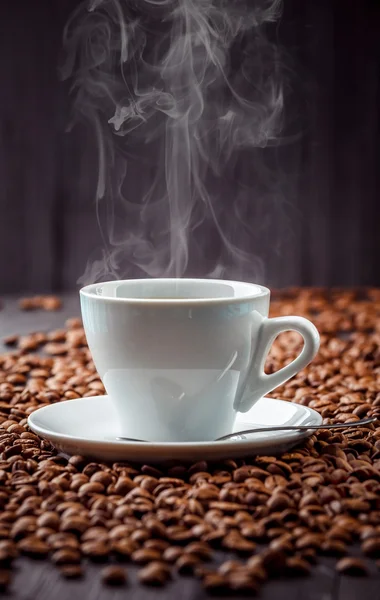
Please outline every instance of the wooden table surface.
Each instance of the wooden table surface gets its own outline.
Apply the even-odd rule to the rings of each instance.
[[[141,586],[136,581],[136,569],[128,564],[129,585],[121,588],[107,588],[100,581],[101,566],[90,564],[86,567],[85,577],[77,581],[64,581],[49,561],[40,561],[21,558],[16,561],[14,578],[9,591],[3,595],[16,600],[119,600],[126,598],[132,600],[156,600],[163,598],[178,600],[198,600],[209,598],[196,579],[188,577],[179,578],[163,589],[153,589]],[[334,570],[335,559],[322,559],[314,569],[311,576],[297,579],[280,579],[264,584],[257,597],[260,600],[345,600],[380,600],[380,572],[372,565],[371,576],[364,578],[340,576]],[[63,296],[64,306],[60,312],[23,312],[18,309],[16,299],[12,297],[1,299],[2,306],[0,313],[0,338],[15,333],[26,333],[36,331],[44,331],[62,326],[67,317],[80,315],[78,295]],[[4,352],[5,348],[0,343],[0,348]],[[228,556],[224,554],[223,559]]]

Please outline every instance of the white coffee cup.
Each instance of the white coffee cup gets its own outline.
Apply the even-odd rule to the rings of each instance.
[[[213,440],[232,431],[237,412],[246,412],[263,396],[292,377],[312,360],[319,348],[319,335],[313,324],[304,318],[295,316],[268,319],[270,291],[262,286],[245,282],[196,279],[143,279],[137,280],[114,281],[86,286],[80,292],[82,315],[88,343],[94,362],[108,394],[116,406],[120,420],[120,436],[160,442]],[[280,332],[294,329],[304,337],[304,346],[300,355],[291,363],[273,374],[264,374],[265,360],[273,340]]]

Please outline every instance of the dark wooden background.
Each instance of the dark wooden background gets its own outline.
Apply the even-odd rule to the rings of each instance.
[[[299,125],[300,136],[294,143],[278,150],[276,157],[283,196],[281,206],[274,204],[265,207],[265,221],[268,225],[259,241],[252,241],[266,268],[260,278],[271,285],[380,285],[380,185],[379,77],[380,73],[380,2],[376,0],[285,0],[279,37],[289,57],[291,92],[287,98],[286,116]],[[57,71],[64,25],[77,0],[2,0],[0,4],[0,293],[12,292],[74,289],[90,255],[101,243],[95,217],[94,192],[96,165],[95,143],[91,131],[79,124],[71,133],[66,133],[70,103],[67,83],[60,82]],[[230,200],[221,184],[220,195],[228,213]]]

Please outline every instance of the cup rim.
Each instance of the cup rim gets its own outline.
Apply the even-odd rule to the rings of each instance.
[[[134,279],[112,280],[90,284],[81,288],[79,292],[81,296],[101,302],[109,302],[121,304],[157,307],[173,306],[177,305],[182,306],[200,306],[215,305],[236,304],[253,301],[270,295],[270,290],[266,287],[262,285],[254,283],[235,280],[212,279],[198,278],[178,278],[182,281],[189,282],[222,283],[233,285],[243,285],[251,288],[255,291],[251,294],[230,297],[208,298],[152,298],[118,297],[94,294],[97,287],[102,285],[107,286],[116,282],[121,284],[126,283],[134,283],[144,281],[174,282],[177,278],[142,278],[140,279]]]

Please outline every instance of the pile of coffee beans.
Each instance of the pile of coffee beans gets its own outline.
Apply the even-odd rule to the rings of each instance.
[[[253,593],[270,578],[281,576],[305,576],[322,555],[336,557],[337,572],[365,576],[372,561],[380,560],[380,429],[376,423],[353,430],[320,430],[300,446],[279,456],[253,456],[244,460],[228,460],[215,464],[200,462],[191,465],[139,466],[127,463],[98,463],[77,455],[67,459],[58,455],[51,445],[28,430],[27,417],[33,410],[60,401],[105,393],[91,359],[80,320],[73,318],[60,330],[8,338],[9,352],[0,356],[0,587],[4,589],[11,579],[12,564],[19,555],[50,560],[65,578],[81,577],[89,560],[102,565],[101,576],[105,585],[128,585],[128,563],[138,566],[138,581],[143,585],[164,586],[177,576],[196,577],[209,592]],[[312,407],[321,413],[325,423],[356,421],[367,416],[380,417],[380,290],[291,290],[275,293],[271,315],[300,314],[314,321],[321,334],[321,349],[313,363],[271,395]],[[272,372],[291,362],[303,346],[299,335],[291,331],[278,337],[267,360],[266,371]],[[352,544],[362,552],[352,553]]]

